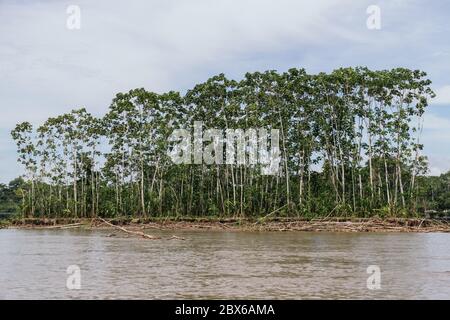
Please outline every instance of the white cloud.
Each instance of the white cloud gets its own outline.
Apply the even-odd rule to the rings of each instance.
[[[424,129],[435,130],[441,130],[443,134],[444,133],[450,133],[450,119],[437,115],[434,113],[427,112],[429,113],[425,113],[424,117],[423,124]]]
[[[446,86],[441,87],[436,90],[436,96],[433,100],[432,103],[439,104],[449,104],[450,106],[450,85],[446,85]]]
[[[441,174],[446,173],[450,170],[450,157],[440,156],[436,155],[430,157],[429,166],[429,175],[431,175],[436,176]]]
[[[424,117],[424,130],[420,141],[425,145],[424,154],[428,156],[429,160],[429,173],[432,175],[438,175],[446,172],[450,170],[450,119],[440,116],[435,113],[427,112]]]
[[[288,0],[275,1],[265,0],[247,0],[239,1],[219,0],[212,3],[208,0],[176,1],[171,0],[137,1],[131,2],[78,0],[77,4],[81,9],[81,30],[67,30],[66,25],[68,3],[54,1],[42,2],[18,2],[8,1],[0,3],[0,19],[2,23],[0,30],[0,69],[2,73],[0,80],[1,112],[0,127],[9,127],[22,120],[36,122],[47,116],[68,111],[74,107],[84,106],[97,113],[105,111],[115,93],[142,86],[154,91],[178,90],[184,89],[214,73],[234,71],[241,73],[257,68],[269,69],[273,68],[272,62],[254,57],[263,53],[268,56],[277,54],[293,47],[306,47],[311,44],[324,43],[333,39],[333,32],[328,32],[336,8],[348,6],[349,0],[322,0],[311,2]],[[251,65],[259,62],[263,67]]]

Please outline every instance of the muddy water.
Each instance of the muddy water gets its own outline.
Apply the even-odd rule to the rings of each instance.
[[[393,299],[450,299],[450,234],[416,234],[412,233],[386,234],[303,233],[202,232],[175,232],[187,240],[160,240],[154,241],[120,235],[109,237],[109,231],[58,230],[0,230],[0,299],[207,299],[363,299]],[[67,268],[71,265],[78,265],[81,275],[81,290],[70,290],[66,288]],[[380,290],[367,289],[367,267],[375,264],[381,269]],[[158,232],[163,236],[175,234]]]

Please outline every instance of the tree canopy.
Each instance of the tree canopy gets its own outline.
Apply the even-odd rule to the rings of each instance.
[[[24,166],[26,186],[22,191],[22,213],[27,216],[70,217],[111,217],[129,215],[143,217],[168,215],[179,216],[260,216],[275,212],[280,215],[314,216],[347,215],[367,216],[376,215],[413,215],[424,209],[422,177],[427,171],[427,159],[421,152],[420,134],[422,130],[422,119],[429,100],[434,94],[424,72],[402,68],[377,71],[359,67],[338,69],[330,73],[309,74],[303,69],[292,69],[282,73],[272,71],[248,73],[239,81],[228,79],[222,74],[213,77],[182,94],[177,92],[157,93],[140,88],[116,95],[104,117],[96,118],[83,108],[48,120],[37,128],[26,122],[17,125],[12,134],[18,148],[18,161]],[[275,175],[262,175],[259,165],[227,164],[174,164],[168,155],[172,142],[169,138],[173,130],[181,128],[191,130],[194,121],[202,121],[205,128],[232,129],[245,129],[253,128],[278,129],[280,133],[281,170]]]

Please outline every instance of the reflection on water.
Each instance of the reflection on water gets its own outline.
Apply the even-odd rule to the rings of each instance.
[[[170,299],[348,299],[353,298],[450,299],[450,234],[358,234],[336,233],[263,233],[237,232],[177,232],[188,240],[163,240],[151,241],[133,237],[127,238],[122,236],[108,237],[109,232],[73,230],[0,230],[0,299]],[[81,291],[71,291],[66,288],[66,270],[69,265],[78,265],[81,269]],[[366,283],[368,276],[366,270],[369,265],[379,265],[382,272],[380,290],[368,290]]]

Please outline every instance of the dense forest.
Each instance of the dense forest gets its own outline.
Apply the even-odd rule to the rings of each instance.
[[[429,209],[444,210],[450,207],[450,173],[439,177],[426,177],[428,159],[420,153],[423,147],[420,141],[424,112],[433,94],[425,72],[400,68],[390,70],[374,71],[362,68],[341,68],[330,73],[308,74],[302,69],[292,69],[283,73],[272,71],[249,73],[240,81],[228,79],[222,74],[213,77],[182,94],[173,91],[161,94],[138,89],[116,95],[104,117],[98,119],[83,108],[49,119],[36,128],[27,122],[18,124],[12,132],[18,151],[18,160],[23,166],[25,175],[8,187],[2,185],[2,198],[15,199],[22,214],[29,217],[112,217],[127,216],[144,217],[167,216],[261,216],[270,214],[311,217],[316,216],[411,216],[422,214]],[[194,121],[202,121],[205,128],[230,129],[267,128],[280,130],[281,170],[275,175],[262,175],[258,164],[174,164],[168,154],[175,144],[169,137],[175,129],[191,129]],[[205,146],[213,142],[205,140]]]
[[[21,190],[27,188],[27,186],[23,179],[18,178],[13,180],[7,185],[0,183],[0,214],[9,213],[15,213],[19,211],[20,207],[20,202],[21,198],[20,194]]]

